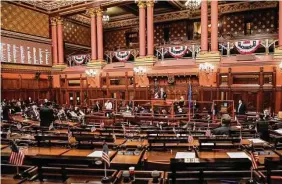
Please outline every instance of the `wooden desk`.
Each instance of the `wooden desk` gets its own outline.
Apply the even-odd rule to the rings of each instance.
[[[271,154],[267,155],[269,154],[261,154],[257,155],[259,156],[259,164],[264,165],[265,159],[266,158],[279,158],[279,155],[274,152],[275,151],[269,150],[263,150],[266,152],[271,152]],[[282,152],[281,149],[280,151]]]
[[[282,156],[282,150],[275,150],[275,151],[278,155]]]
[[[114,144],[119,145],[123,144],[126,140],[122,138],[120,139],[116,139],[116,142],[115,140]]]
[[[164,152],[158,151],[149,151],[146,153],[147,161],[150,162],[165,162],[169,163],[171,158],[175,158],[177,151],[171,151],[173,152],[168,151]],[[145,158],[145,155],[144,156]]]
[[[11,151],[10,147],[5,147],[7,148],[3,148],[1,151],[1,156],[10,156]]]
[[[137,147],[138,145],[145,146],[149,143],[147,142],[149,141],[145,140],[140,141],[136,140],[130,141],[132,140],[127,140],[124,144],[129,147]]]
[[[59,156],[68,151],[69,149],[62,148],[50,147],[28,147],[27,149],[23,149],[23,151],[26,156],[30,156],[45,155],[55,156]]]
[[[69,150],[61,155],[62,156],[70,156],[77,157],[75,156],[80,157],[86,157],[90,154],[95,151],[100,151],[102,150],[97,150],[85,149],[87,150],[81,149],[82,150],[78,149],[72,149],[70,150]],[[116,153],[116,151],[109,151],[109,156],[111,160]]]
[[[211,152],[205,151],[200,151],[202,152],[198,152],[199,159],[200,158],[209,158],[207,159],[213,158],[211,159],[220,158],[231,158],[227,155],[228,154],[226,153],[230,151],[210,151]]]
[[[1,145],[1,150],[8,147],[8,145],[2,144]]]
[[[141,151],[139,155],[128,155],[116,154],[114,158],[112,159],[111,163],[114,164],[128,165],[132,165],[133,166],[138,164],[141,158],[142,154],[142,153]]]

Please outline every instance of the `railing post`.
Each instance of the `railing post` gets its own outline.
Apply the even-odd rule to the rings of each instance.
[[[161,56],[163,62],[164,59],[164,48],[162,46],[162,50],[161,48],[162,51]]]
[[[227,56],[230,56],[230,42],[227,42]]]
[[[268,55],[269,53],[269,40],[267,39],[264,41],[266,42],[265,45],[265,54]]]
[[[192,48],[192,59],[195,59],[195,45],[193,43]]]

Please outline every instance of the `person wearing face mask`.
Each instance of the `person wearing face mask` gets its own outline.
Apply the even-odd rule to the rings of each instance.
[[[246,107],[245,104],[243,104],[242,100],[239,100],[239,103],[237,108],[236,111],[238,115],[245,115],[246,111]]]

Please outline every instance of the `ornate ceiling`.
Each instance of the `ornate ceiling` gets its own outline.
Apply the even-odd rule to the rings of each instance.
[[[69,19],[85,24],[90,25],[90,17],[86,14],[86,10],[92,7],[100,6],[105,10],[106,14],[110,16],[110,22],[106,23],[104,27],[107,28],[112,28],[119,27],[130,26],[138,24],[138,7],[134,1],[135,0],[91,0],[93,1],[85,0],[21,0],[17,1],[11,0],[6,0],[16,4],[17,4],[49,14],[51,16],[62,16]],[[154,9],[155,19],[156,22],[159,22],[175,20],[191,18],[199,18],[200,14],[198,10],[191,14],[185,9],[184,0],[169,0],[163,1],[159,0],[155,5]],[[229,13],[249,10],[251,9],[255,9],[272,8],[277,6],[277,2],[273,1],[259,1],[255,2],[241,1],[219,1],[219,14]]]

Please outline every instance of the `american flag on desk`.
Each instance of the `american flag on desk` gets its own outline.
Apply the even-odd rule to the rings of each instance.
[[[11,148],[11,152],[12,151],[10,156],[9,163],[14,165],[19,166],[23,165],[24,160],[25,156],[23,152],[19,149],[15,143],[16,142],[12,142]]]
[[[188,143],[193,143],[194,139],[192,135],[189,135],[188,138]]]
[[[254,169],[258,169],[258,164],[257,164],[259,160],[259,158],[258,154],[254,154],[252,151],[251,153],[250,156],[251,154],[252,168]]]
[[[103,146],[102,159],[108,166],[109,167],[110,167],[110,163],[109,152],[108,145],[105,143]]]
[[[209,129],[207,129],[205,133],[205,136],[210,137],[212,136],[211,130]]]

